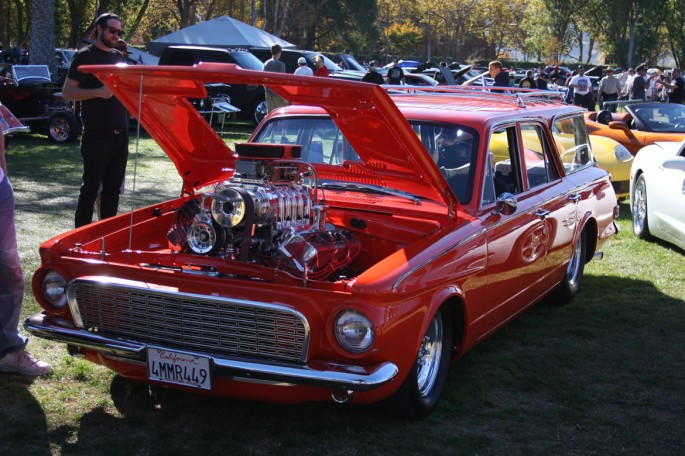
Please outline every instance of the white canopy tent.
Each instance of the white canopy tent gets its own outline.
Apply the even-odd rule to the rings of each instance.
[[[152,54],[159,55],[169,45],[190,45],[229,48],[238,48],[269,47],[274,44],[279,44],[284,48],[295,48],[296,46],[265,31],[242,22],[228,16],[222,16],[214,19],[187,27],[152,41],[148,43],[148,49]]]

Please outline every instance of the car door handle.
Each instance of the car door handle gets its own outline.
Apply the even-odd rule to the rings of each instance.
[[[576,202],[580,200],[581,199],[581,195],[576,193],[576,194],[569,195],[568,199],[571,201]]]
[[[540,209],[535,212],[535,214],[536,216],[543,220],[550,214],[550,211],[542,209]]]

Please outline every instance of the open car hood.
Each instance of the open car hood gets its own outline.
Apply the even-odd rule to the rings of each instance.
[[[326,176],[350,181],[371,183],[401,190],[444,203],[452,216],[456,207],[456,199],[418,137],[384,89],[376,85],[328,78],[304,77],[281,73],[245,70],[233,64],[201,63],[194,67],[102,65],[82,66],[81,71],[94,74],[108,86],[172,160],[184,182],[184,191],[189,193],[204,186],[231,178],[238,157],[185,98],[202,98],[206,96],[204,83],[219,82],[231,84],[258,84],[267,86],[292,104],[318,106],[325,109],[363,161],[332,167],[326,164]]]

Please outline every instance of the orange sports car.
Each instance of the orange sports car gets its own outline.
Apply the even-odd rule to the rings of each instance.
[[[685,140],[685,105],[670,103],[637,103],[624,105],[626,112],[614,113],[606,110],[585,113],[586,126],[590,134],[608,137],[620,143],[634,155],[644,146],[662,141],[677,142]]]

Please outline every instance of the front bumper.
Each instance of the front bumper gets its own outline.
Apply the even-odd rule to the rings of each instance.
[[[213,375],[238,380],[272,382],[276,384],[306,385],[330,388],[342,388],[353,391],[370,391],[390,382],[398,373],[398,366],[388,361],[375,366],[358,366],[319,361],[312,361],[307,365],[297,366],[220,358],[210,356],[213,366]],[[39,313],[28,318],[24,323],[25,330],[38,337],[65,343],[71,346],[93,350],[116,359],[145,366],[147,359],[147,344],[108,338],[77,328],[71,320]],[[204,353],[184,352],[194,355],[209,356]]]

